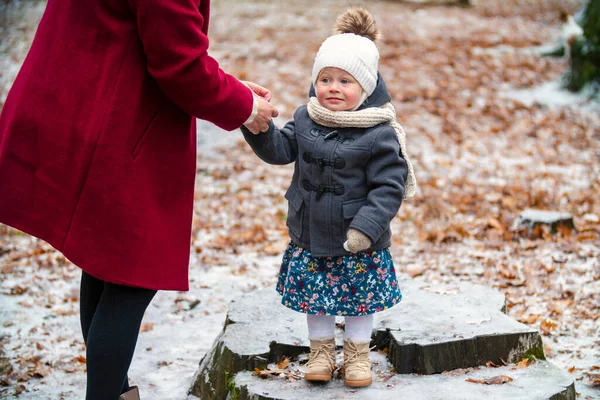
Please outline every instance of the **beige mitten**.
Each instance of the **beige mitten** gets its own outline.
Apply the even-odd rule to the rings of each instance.
[[[349,252],[356,253],[367,249],[371,246],[371,242],[369,238],[361,232],[352,228],[348,230],[347,236],[347,240],[344,244],[344,249]]]

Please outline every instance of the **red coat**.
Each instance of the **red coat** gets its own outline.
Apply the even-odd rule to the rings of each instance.
[[[187,290],[196,154],[195,117],[210,121],[227,130],[239,128],[252,112],[252,92],[233,77],[224,73],[208,54],[209,0],[49,0],[30,51],[8,96],[0,117],[0,221],[47,241],[75,264],[93,276],[111,282],[153,289]]]

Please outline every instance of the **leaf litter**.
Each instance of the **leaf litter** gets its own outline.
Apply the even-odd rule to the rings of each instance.
[[[508,315],[542,332],[546,357],[572,374],[582,398],[592,398],[599,383],[600,229],[600,115],[582,98],[567,106],[548,105],[539,100],[522,101],[520,93],[559,80],[567,65],[564,59],[540,58],[534,48],[558,39],[561,13],[573,13],[582,2],[529,0],[519,2],[492,0],[474,8],[432,7],[377,1],[368,4],[383,32],[380,66],[405,131],[421,190],[415,199],[404,203],[391,228],[395,233],[391,250],[398,270],[432,286],[467,281],[492,286],[506,294]],[[273,167],[259,162],[237,132],[227,136],[226,145],[199,152],[193,225],[190,296],[181,301],[181,294],[160,293],[148,311],[131,372],[133,381],[156,388],[155,398],[186,399],[184,377],[191,381],[199,360],[221,330],[228,302],[237,294],[275,283],[279,260],[287,241],[284,192],[291,177],[291,166]],[[58,387],[55,398],[79,399],[85,378],[84,348],[77,325],[79,270],[48,245],[5,226],[0,227],[0,261],[3,334],[0,344],[0,393],[33,397]],[[269,88],[282,115],[277,121],[280,126],[305,99],[314,54],[323,39],[330,34],[331,18],[348,6],[343,2],[319,2],[308,8],[294,2],[255,1],[242,3],[225,0],[213,3],[212,21],[229,20],[231,24],[211,24],[211,53],[226,71]],[[3,64],[12,59],[0,81],[0,105],[25,55],[43,6],[38,2],[18,5],[30,23],[15,23],[21,42],[11,39]],[[527,207],[572,212],[577,230],[563,229],[554,234],[542,225],[530,233],[511,228],[518,215]],[[181,335],[174,350],[166,332],[173,333]],[[283,369],[272,365],[272,371],[289,371],[294,360]]]

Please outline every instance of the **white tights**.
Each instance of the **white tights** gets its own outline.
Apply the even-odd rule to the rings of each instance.
[[[350,339],[357,343],[361,343],[370,342],[373,328],[373,314],[368,315],[353,317],[345,317],[345,328],[344,339]],[[307,314],[307,318],[309,334],[309,338],[313,340],[333,337],[335,329],[335,316],[321,315],[315,315]]]

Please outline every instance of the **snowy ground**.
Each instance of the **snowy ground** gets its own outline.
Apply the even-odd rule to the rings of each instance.
[[[383,31],[380,68],[389,85],[400,120],[408,133],[408,144],[421,190],[415,200],[405,203],[393,224],[395,235],[392,249],[398,270],[426,282],[469,281],[491,285],[507,295],[509,315],[541,331],[549,359],[572,374],[581,399],[600,397],[600,119],[597,105],[558,90],[556,83],[566,67],[566,60],[541,58],[533,50],[559,39],[559,14],[576,10],[577,1],[528,0],[518,1],[482,0],[472,9],[441,6],[431,7],[375,0],[368,4]],[[240,132],[226,133],[200,122],[198,170],[189,293],[160,292],[148,309],[130,375],[132,383],[142,386],[143,399],[184,399],[197,365],[221,329],[229,301],[238,294],[274,283],[281,252],[286,243],[284,190],[291,176],[291,167],[269,167],[258,161],[244,143],[239,143]],[[78,326],[78,288],[80,271],[46,244],[0,224],[0,396],[15,396],[25,399],[82,399],[85,385],[85,353]],[[351,3],[341,0],[306,3],[287,0],[242,2],[214,0],[211,27],[212,52],[225,70],[243,79],[253,80],[273,90],[273,102],[283,114],[277,123],[282,124],[305,99],[314,52],[329,33],[333,18]],[[25,55],[44,5],[33,0],[0,7],[0,107]],[[542,230],[531,238],[510,229],[519,212],[529,207],[571,212],[578,231],[565,231],[553,236]]]

